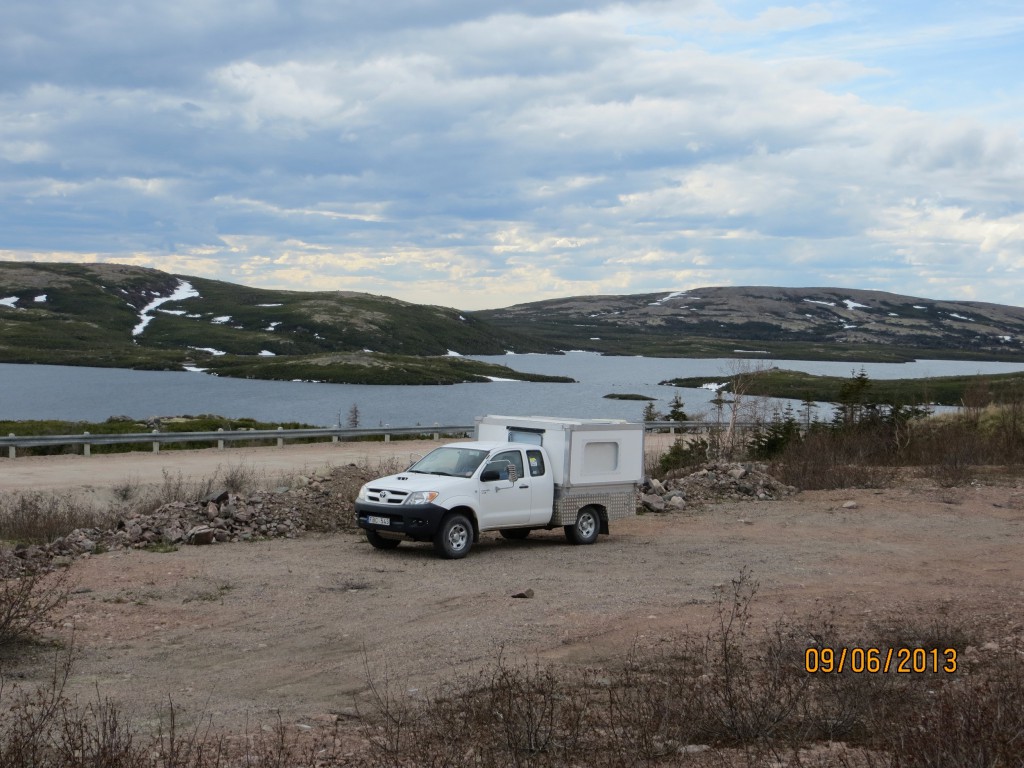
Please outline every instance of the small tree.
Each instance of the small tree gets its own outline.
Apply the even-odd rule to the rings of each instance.
[[[689,419],[684,409],[684,403],[677,391],[673,397],[669,404],[669,412],[667,416],[668,420],[679,422],[684,422]]]
[[[653,401],[646,402],[646,404],[642,413],[642,419],[644,422],[648,422],[661,420],[662,415],[656,409]]]
[[[360,426],[360,412],[357,404],[353,403],[348,413],[347,427],[354,430]]]

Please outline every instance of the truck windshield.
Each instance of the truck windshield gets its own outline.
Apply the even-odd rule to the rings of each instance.
[[[487,455],[487,451],[474,449],[451,447],[441,447],[433,451],[410,467],[407,472],[464,477],[471,477]]]

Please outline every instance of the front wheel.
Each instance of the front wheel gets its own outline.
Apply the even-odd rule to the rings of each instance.
[[[457,559],[467,556],[472,546],[474,533],[472,525],[468,518],[461,514],[450,514],[444,520],[435,534],[433,542],[436,553],[446,559]]]
[[[600,531],[600,519],[597,510],[592,507],[585,507],[578,512],[575,524],[564,527],[565,534],[570,543],[577,545],[592,544],[597,541]]]
[[[380,535],[377,531],[370,529],[365,530],[367,540],[375,549],[384,550],[390,550],[399,546],[402,540],[398,539],[388,538]]]

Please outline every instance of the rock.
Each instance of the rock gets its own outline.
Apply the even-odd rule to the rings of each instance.
[[[650,494],[641,494],[641,502],[645,508],[655,512],[660,512],[664,511],[666,505],[664,500],[661,496]]]
[[[164,542],[168,544],[173,544],[180,543],[183,539],[185,535],[182,529],[176,526],[172,526],[164,530],[161,537]]]
[[[251,522],[254,516],[254,513],[252,509],[248,507],[244,509],[236,509],[234,512],[233,518],[236,522],[244,524]]]
[[[678,510],[685,509],[687,505],[685,500],[679,496],[673,496],[668,498],[666,506],[672,510]]]
[[[230,533],[226,530],[219,529],[215,531],[215,538],[217,542],[226,542],[230,540]]]
[[[979,647],[982,651],[991,652],[997,652],[1001,649],[998,643],[991,641],[983,644]]]
[[[664,485],[658,480],[652,477],[649,482],[652,492],[659,495],[663,495],[666,493],[666,489]]]
[[[217,504],[213,502],[208,502],[206,508],[205,515],[208,520],[212,520],[218,517],[220,512]]]
[[[728,471],[728,475],[735,480],[739,480],[745,478],[748,473],[746,469],[742,467],[738,467]]]
[[[219,504],[227,500],[230,494],[227,489],[222,489],[211,493],[202,499],[202,503],[212,503]]]
[[[528,599],[534,597],[534,592],[531,587],[523,591],[512,595],[513,598],[519,598]]]
[[[857,509],[859,506],[857,502],[851,500],[843,503],[842,508],[845,509]]]
[[[698,754],[710,750],[710,746],[703,744],[690,744],[680,747],[679,752],[681,754]]]
[[[216,536],[216,530],[208,526],[199,525],[192,528],[183,536],[186,543],[194,545],[207,545],[213,543]]]
[[[51,561],[51,564],[56,567],[67,567],[72,564],[73,558],[65,555],[63,555],[54,557]]]

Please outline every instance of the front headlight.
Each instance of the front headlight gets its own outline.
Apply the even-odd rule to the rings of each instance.
[[[368,485],[363,485],[359,490],[357,499],[366,501],[370,500],[370,495]]]
[[[436,491],[417,491],[409,494],[404,503],[407,505],[414,505],[427,504],[433,502],[440,493]]]

